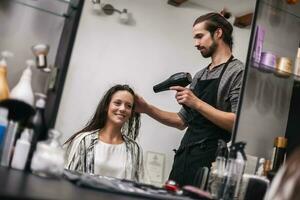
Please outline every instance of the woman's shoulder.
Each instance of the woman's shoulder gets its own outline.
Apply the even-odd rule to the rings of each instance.
[[[75,145],[73,144],[78,144],[74,146],[76,146],[84,141],[86,142],[87,141],[91,141],[96,137],[98,137],[97,131],[89,131],[87,132],[83,132],[76,135],[73,139],[63,145],[66,146],[70,146],[68,147]]]
[[[125,135],[123,135],[123,138],[126,144],[130,144],[129,145],[139,149],[142,148],[140,146],[136,141],[129,137]]]
[[[73,158],[76,153],[77,151],[77,153],[83,149],[84,149],[92,144],[93,140],[98,137],[97,132],[98,131],[90,131],[88,132],[84,132],[80,133],[73,138],[73,139],[68,142],[64,144],[63,148],[64,148],[68,157]]]
[[[83,132],[77,135],[74,139],[78,140],[82,140],[91,138],[98,137],[98,130],[93,130],[95,131],[91,131]]]

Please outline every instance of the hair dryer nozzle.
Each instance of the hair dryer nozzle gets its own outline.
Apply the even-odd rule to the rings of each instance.
[[[172,86],[180,86],[185,87],[191,83],[192,82],[192,78],[190,73],[184,72],[180,72],[175,74],[174,74],[171,76],[166,80],[158,84],[153,87],[154,92],[156,93],[168,90]]]

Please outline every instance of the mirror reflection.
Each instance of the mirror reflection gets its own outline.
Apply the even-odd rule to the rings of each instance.
[[[219,13],[225,5],[214,5],[208,0],[205,5],[195,1],[189,1],[179,7],[173,7],[165,2],[157,1],[151,2],[130,1],[126,2],[113,2],[113,6],[118,9],[127,8],[129,21],[121,24],[117,14],[107,15],[97,10],[91,2],[85,2],[69,68],[55,128],[63,132],[62,142],[69,144],[69,156],[67,168],[91,173],[98,172],[117,177],[139,180],[144,169],[148,183],[160,185],[170,178],[183,185],[192,184],[201,167],[209,167],[215,156],[218,140],[230,141],[239,95],[250,35],[250,28],[239,28],[230,24],[236,15],[253,10],[255,2],[247,2],[243,11],[232,7],[232,17],[227,20]],[[167,91],[154,93],[152,87],[179,72],[188,72],[194,77],[189,87],[183,87],[176,84]],[[105,112],[100,113],[101,97],[117,85],[131,87],[137,95],[134,99],[131,93],[124,89],[114,93],[103,108]],[[106,151],[116,152],[113,164],[106,161],[108,155],[96,157]],[[234,2],[230,1],[225,3],[229,11]],[[138,123],[137,113],[141,113],[141,124],[140,129]],[[85,135],[87,140],[82,147],[80,141]],[[85,158],[78,156],[84,148]],[[135,138],[135,134],[139,130],[139,137]],[[117,102],[113,100],[121,94]],[[93,150],[88,148],[93,145]],[[176,154],[171,150],[176,149]]]
[[[170,0],[166,1],[126,0],[118,2],[113,0],[72,1],[62,0],[50,1],[7,0],[0,3],[0,47],[0,180],[10,188],[0,188],[0,196],[36,198],[69,199],[107,196],[112,197],[132,195],[160,199],[184,199],[204,196],[208,199],[259,199],[276,197],[282,194],[281,190],[276,190],[279,181],[282,189],[294,172],[290,166],[297,164],[291,152],[299,142],[297,131],[299,92],[300,47],[298,42],[299,30],[299,4],[295,1],[264,0],[260,1],[225,0],[221,1],[199,0]],[[91,187],[102,191],[92,191],[85,187]]]
[[[181,184],[192,183],[198,169],[205,166],[209,167],[214,158],[219,138],[229,143],[235,117],[241,85],[243,69],[246,58],[250,34],[250,27],[242,28],[232,26],[235,15],[254,10],[255,1],[249,1],[238,9],[232,8],[232,17],[227,20],[219,14],[205,14],[219,12],[224,8],[224,4],[213,5],[210,1],[204,5],[196,1],[189,1],[179,7],[170,6],[165,2],[155,1],[150,4],[146,2],[131,1],[126,3],[114,2],[113,7],[120,9],[125,7],[128,11],[129,19],[128,23],[119,23],[117,14],[107,15],[95,10],[95,6],[90,1],[85,3],[73,51],[58,115],[55,127],[63,132],[62,142],[70,143],[76,134],[96,131],[85,145],[89,146],[90,142],[111,144],[106,151],[110,148],[118,148],[124,151],[126,140],[121,126],[130,115],[127,111],[117,111],[113,112],[120,121],[116,127],[110,125],[114,120],[110,118],[108,105],[113,104],[114,94],[111,101],[107,103],[107,117],[104,116],[101,126],[93,124],[98,110],[97,105],[104,93],[118,84],[130,86],[138,96],[133,103],[130,95],[131,112],[141,113],[141,126],[139,130],[139,136],[133,144],[138,143],[142,150],[145,171],[150,183],[159,185],[167,181],[172,170],[171,177]],[[164,92],[154,93],[153,86],[167,79],[178,72],[187,72],[192,75],[193,81],[189,87],[176,86]],[[186,154],[196,157],[199,152],[203,155],[199,158],[201,162],[192,159],[188,162],[198,164],[188,169],[187,180],[181,180],[177,178],[183,169],[180,165]],[[97,161],[95,155],[87,151],[88,159],[95,160],[86,167],[87,172],[104,171],[109,163],[103,158]],[[136,180],[140,176],[134,176],[140,161],[138,157],[125,159],[133,159],[130,167],[123,171],[121,176]],[[68,169],[82,168],[80,156],[75,156],[76,152],[69,157]],[[119,155],[112,156],[111,162],[117,167],[120,162]],[[96,163],[102,163],[103,169],[96,169]],[[225,4],[229,11],[234,2]],[[101,130],[113,133],[112,135],[101,134]],[[134,128],[134,124],[128,123],[126,129]],[[177,165],[173,166],[174,157],[183,156],[174,161]],[[119,106],[123,105],[125,99],[120,99]],[[185,152],[189,146],[193,146],[189,153]],[[112,170],[110,175],[118,176]],[[176,156],[172,150],[177,149]],[[119,112],[127,113],[118,116]]]

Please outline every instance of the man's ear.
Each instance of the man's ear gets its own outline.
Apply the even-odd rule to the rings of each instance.
[[[221,39],[223,34],[223,30],[221,28],[217,28],[214,34],[216,38]]]

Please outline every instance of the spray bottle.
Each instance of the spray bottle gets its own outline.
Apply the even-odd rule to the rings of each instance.
[[[0,53],[2,57],[0,61],[0,101],[6,99],[8,99],[9,95],[9,88],[7,78],[7,58],[12,57],[13,57],[13,54],[11,52],[7,51],[4,51]]]
[[[225,176],[224,178],[226,160],[228,152],[226,142],[222,140],[219,140],[218,143],[218,149],[217,149],[215,166],[212,170],[210,176],[210,182],[209,180],[210,186],[210,191],[214,199],[218,199],[222,197],[224,187],[225,183]]]
[[[239,195],[240,187],[242,180],[243,175],[244,173],[247,160],[247,158],[244,150],[245,148],[246,143],[242,142],[238,142],[237,145],[237,156],[236,160],[237,172],[237,183],[235,191],[235,197],[236,199]]]
[[[243,170],[240,169],[244,169],[245,165],[246,156],[244,152],[245,143],[243,142],[238,142],[231,145],[230,150],[229,157],[228,159],[226,168],[225,177],[226,181],[225,182],[224,191],[221,199],[224,200],[233,200],[235,197],[237,193],[237,189],[239,181],[241,178],[243,174]],[[240,155],[241,154],[244,161],[242,162],[241,162],[239,157],[237,156],[239,151]]]

